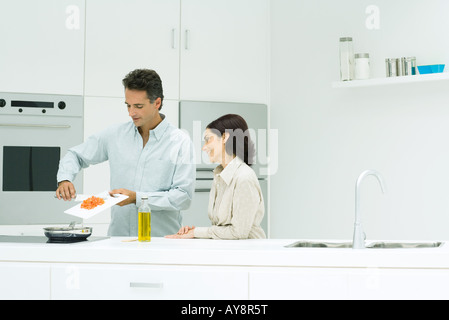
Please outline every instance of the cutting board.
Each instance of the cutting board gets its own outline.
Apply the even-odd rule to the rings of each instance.
[[[106,199],[105,200],[105,203],[95,208],[90,210],[81,208],[82,202],[73,207],[63,212],[64,213],[84,219],[89,219],[100,213],[105,210],[106,210],[128,198],[128,196],[124,195],[118,194],[113,197],[110,196],[108,190],[94,196]]]

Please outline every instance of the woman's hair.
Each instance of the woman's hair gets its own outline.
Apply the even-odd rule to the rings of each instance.
[[[162,82],[160,77],[154,70],[144,69],[137,69],[130,72],[122,81],[123,85],[128,89],[133,90],[147,91],[147,96],[151,103],[155,103],[154,102],[157,98],[161,98],[161,105],[159,110],[161,110],[163,103],[164,98],[163,91]]]
[[[255,147],[253,142],[251,139],[247,123],[241,116],[234,114],[228,114],[217,119],[210,123],[207,127],[209,129],[217,136],[222,137],[225,133],[229,133],[229,138],[226,143],[225,146],[226,153],[230,155],[234,155],[238,157],[250,166],[254,163]]]

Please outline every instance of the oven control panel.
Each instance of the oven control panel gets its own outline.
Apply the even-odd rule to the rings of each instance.
[[[83,107],[83,96],[35,94],[17,93],[0,93],[0,115],[30,115],[53,116],[77,116],[82,117],[84,112]]]

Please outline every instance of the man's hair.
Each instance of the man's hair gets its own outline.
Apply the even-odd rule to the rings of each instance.
[[[160,77],[154,70],[144,69],[137,69],[132,71],[126,75],[122,82],[125,88],[131,90],[137,90],[146,91],[151,104],[158,98],[161,98],[161,105],[159,109],[160,110],[162,109],[163,101],[164,97],[163,92],[162,82]]]

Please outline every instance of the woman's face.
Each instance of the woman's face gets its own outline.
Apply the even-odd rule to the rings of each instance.
[[[204,134],[204,141],[205,141],[204,145],[202,149],[204,151],[208,154],[210,162],[213,163],[221,163],[223,157],[222,157],[224,150],[224,145],[222,137],[216,135],[213,131],[208,128],[207,128]]]

